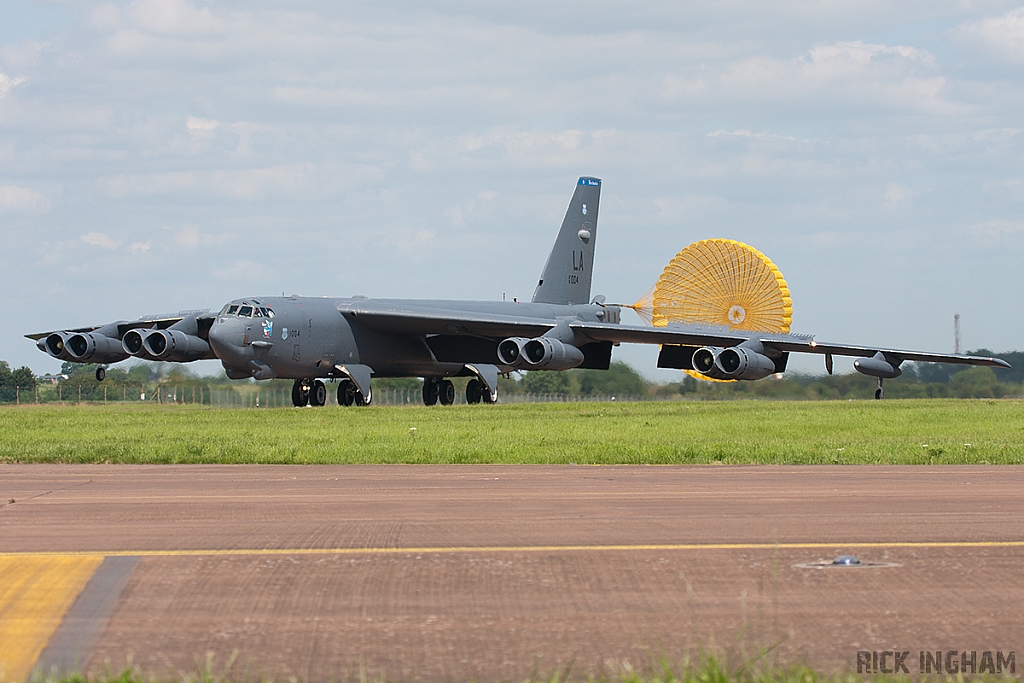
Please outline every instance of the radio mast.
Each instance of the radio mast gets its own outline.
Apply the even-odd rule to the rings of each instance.
[[[961,355],[961,343],[960,320],[960,314],[955,312],[954,317],[954,354]]]

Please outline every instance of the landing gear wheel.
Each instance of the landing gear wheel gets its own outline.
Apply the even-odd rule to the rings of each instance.
[[[877,401],[884,397],[883,386],[883,382],[882,378],[878,378],[877,384],[877,388],[875,392],[874,397]]]
[[[354,389],[353,400],[354,405],[361,407],[370,405],[370,401],[367,401],[365,397],[359,389]]]
[[[353,403],[356,391],[354,384],[349,380],[343,380],[338,384],[337,395],[337,400],[339,405],[344,406],[351,406]]]
[[[309,402],[310,387],[307,380],[298,379],[293,383],[292,392],[292,397],[293,405],[297,407],[305,407]]]
[[[96,369],[95,376],[97,381],[102,382],[105,378],[105,368],[101,366]]]
[[[436,378],[429,378],[424,378],[422,393],[423,401],[424,405],[429,406],[435,405],[437,403],[439,395],[439,390],[438,385],[440,381]]]
[[[481,399],[481,384],[479,380],[475,379],[471,379],[467,384],[466,389],[466,403],[471,405],[480,403]]]
[[[492,395],[490,391],[481,382],[481,388],[480,397],[481,403],[486,404],[492,404],[496,402],[496,401],[492,399]]]
[[[325,405],[327,400],[327,391],[324,383],[320,380],[315,380],[309,392],[309,402],[312,407],[321,407]]]
[[[438,384],[438,396],[439,402],[443,405],[452,405],[455,401],[456,394],[453,383],[449,380],[441,380]]]

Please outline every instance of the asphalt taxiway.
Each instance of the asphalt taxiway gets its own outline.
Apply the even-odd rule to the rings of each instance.
[[[8,681],[22,681],[32,672],[119,672],[128,662],[146,675],[173,677],[208,666],[233,678],[290,678],[312,681],[383,677],[392,680],[522,680],[534,669],[544,676],[571,664],[574,674],[608,673],[670,661],[679,665],[702,648],[741,662],[761,655],[766,664],[806,663],[827,670],[851,670],[861,650],[1018,650],[1024,627],[1024,467],[934,467],[238,466],[126,466],[0,465],[0,663]],[[860,556],[862,566],[837,568],[827,563],[842,553]]]

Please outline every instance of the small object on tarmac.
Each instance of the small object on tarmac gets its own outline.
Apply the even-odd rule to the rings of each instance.
[[[842,555],[837,557],[833,560],[832,565],[839,566],[847,566],[860,565],[861,563],[860,559],[856,556],[852,555]]]

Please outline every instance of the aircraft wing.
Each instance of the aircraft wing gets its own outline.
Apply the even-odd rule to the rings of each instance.
[[[567,320],[570,329],[587,340],[596,342],[631,343],[689,346],[734,346],[749,340],[756,340],[779,351],[869,358],[880,352],[893,360],[978,365],[1009,368],[1010,364],[998,358],[922,352],[917,351],[816,342],[811,335],[758,333],[711,326],[673,324],[665,327],[651,327]],[[462,334],[492,339],[541,336],[557,324],[554,320],[436,308],[382,308],[372,304],[347,304],[339,307],[339,311],[355,319],[358,324],[381,332],[444,335]]]
[[[149,316],[143,316],[136,320],[126,321],[118,321],[112,325],[116,325],[118,338],[123,337],[126,332],[132,329],[144,328],[165,329],[179,322],[187,315],[195,315],[197,320],[211,322],[215,316],[206,309],[194,311],[184,311],[176,315],[164,314]],[[23,335],[27,338],[36,341],[43,339],[56,332],[75,334],[92,332],[108,326],[106,324],[77,328],[67,328],[39,333],[34,333]]]
[[[58,330],[61,332],[76,333],[84,333],[91,332],[100,328],[102,326],[89,326],[91,327],[86,327],[62,330]],[[34,341],[37,341],[44,338],[58,331],[56,330],[47,332],[27,334],[23,336]]]
[[[486,338],[502,339],[513,336],[533,337],[542,335],[554,326],[557,321],[547,318],[538,318],[460,311],[429,307],[412,309],[380,308],[370,305],[343,304],[337,308],[344,315],[353,319],[359,325],[379,332],[399,334],[436,335],[464,334]]]
[[[903,361],[928,362],[977,365],[1010,368],[1010,364],[1000,358],[949,354],[942,354],[896,349],[817,342],[812,336],[789,334],[781,335],[750,332],[732,332],[722,328],[708,328],[704,331],[690,326],[645,327],[588,323],[571,323],[570,328],[578,331],[594,341],[602,341],[663,344],[691,346],[713,345],[718,346],[731,346],[750,339],[755,339],[782,352],[788,352],[857,357],[871,357],[880,352],[886,356]]]

